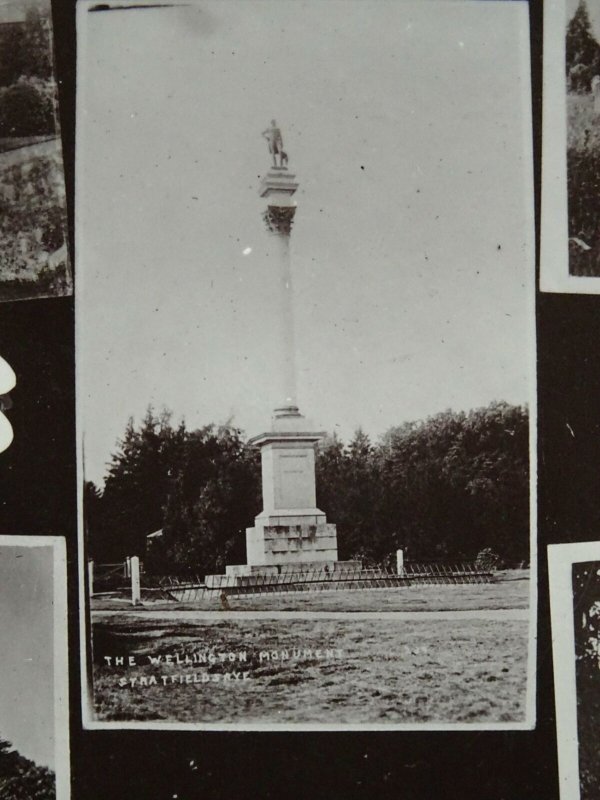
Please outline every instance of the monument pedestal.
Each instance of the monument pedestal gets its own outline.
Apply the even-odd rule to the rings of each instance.
[[[324,433],[311,431],[304,418],[295,406],[276,410],[271,431],[254,437],[250,442],[261,448],[263,511],[255,518],[255,526],[246,530],[247,564],[253,566],[294,565],[303,563],[334,563],[337,559],[337,541],[335,525],[327,524],[326,516],[316,505],[315,462],[315,445],[323,437]]]
[[[359,562],[338,562],[336,526],[327,522],[325,513],[316,507],[315,462],[315,445],[325,434],[312,431],[294,405],[276,410],[271,431],[252,438],[249,442],[261,448],[263,510],[255,519],[255,526],[246,529],[247,564],[241,565],[227,565],[225,576],[207,576],[206,581],[210,586],[232,585],[232,579],[244,579],[243,584],[248,586],[248,580],[254,578],[257,582],[268,576],[322,572],[332,573],[341,569],[359,569]]]

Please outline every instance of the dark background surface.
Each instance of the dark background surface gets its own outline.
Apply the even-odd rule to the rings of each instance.
[[[245,733],[118,731],[83,731],[81,725],[78,623],[74,383],[74,304],[69,298],[0,304],[0,352],[16,370],[18,381],[9,415],[16,433],[13,444],[0,458],[0,534],[66,535],[68,541],[71,667],[71,741],[73,796],[75,800],[121,798],[179,798],[312,797],[316,798],[389,797],[424,800],[437,797],[486,798],[492,800],[530,798],[558,799],[558,790],[546,554],[547,543],[598,539],[600,512],[600,426],[598,412],[600,389],[600,297],[537,294],[538,361],[539,601],[537,698],[538,724],[534,732],[408,733]],[[53,0],[57,70],[71,233],[73,220],[75,68],[75,20],[72,0]],[[542,2],[530,3],[538,246],[541,163]]]

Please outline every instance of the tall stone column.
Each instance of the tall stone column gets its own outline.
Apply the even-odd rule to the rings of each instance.
[[[299,416],[297,401],[293,290],[290,245],[291,231],[296,210],[292,197],[298,186],[293,175],[288,173],[287,169],[274,167],[261,181],[260,195],[268,200],[263,216],[269,236],[268,255],[274,262],[280,288],[277,312],[279,321],[280,362],[275,368],[278,378],[278,395],[274,412],[274,419]]]
[[[268,202],[262,215],[270,238],[268,256],[273,260],[280,288],[276,312],[279,320],[280,363],[274,366],[277,374],[275,406],[269,430],[250,440],[261,449],[263,509],[256,519],[254,527],[247,529],[247,559],[249,565],[286,565],[337,561],[337,547],[335,526],[327,524],[325,514],[316,507],[315,463],[315,445],[325,434],[313,430],[299,410],[296,391],[294,311],[290,241],[296,206],[292,198],[298,186],[293,175],[284,167],[274,167],[262,178],[259,193]]]
[[[206,576],[207,585],[217,586],[224,585],[234,576],[241,581],[253,580],[253,576],[276,575],[291,571],[300,572],[326,568],[332,571],[355,563],[337,561],[337,540],[336,525],[327,523],[325,513],[316,507],[315,446],[326,433],[315,431],[299,411],[296,389],[295,344],[292,266],[290,242],[296,207],[293,197],[298,187],[295,177],[284,165],[274,165],[261,180],[259,195],[267,201],[263,216],[269,237],[268,257],[273,260],[279,286],[278,307],[268,310],[279,318],[280,359],[273,367],[277,378],[274,389],[274,409],[269,428],[249,441],[261,449],[263,510],[255,519],[254,527],[246,529],[247,564],[243,565],[227,565],[226,576]],[[287,158],[282,152],[281,135],[274,122],[266,132],[271,153],[287,164]]]

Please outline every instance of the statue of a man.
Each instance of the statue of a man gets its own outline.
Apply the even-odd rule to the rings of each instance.
[[[271,120],[271,126],[262,132],[262,136],[267,140],[270,154],[272,155],[273,161],[273,166],[277,167],[277,156],[279,156],[280,161],[279,166],[283,167],[287,162],[287,155],[283,150],[283,142],[281,132],[275,120]]]

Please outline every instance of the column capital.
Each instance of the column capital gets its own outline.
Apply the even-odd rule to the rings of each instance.
[[[286,207],[269,205],[263,213],[263,219],[269,232],[289,236],[296,209],[295,206],[288,206]]]

